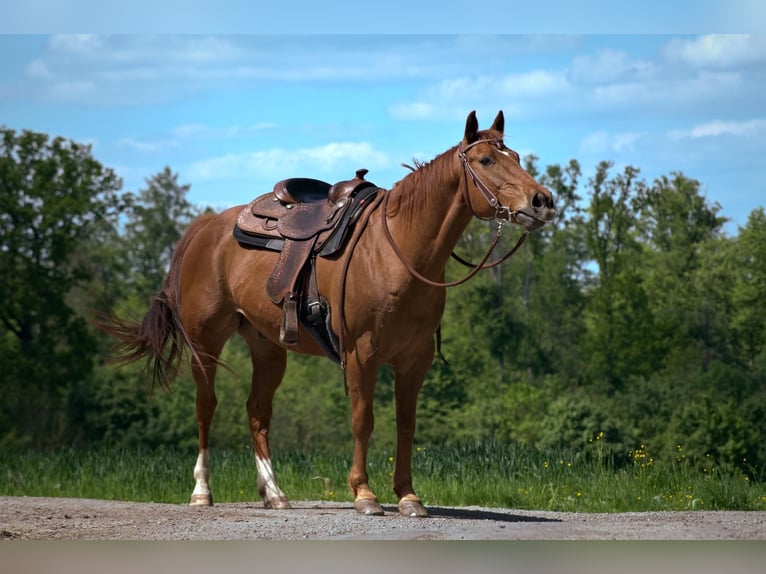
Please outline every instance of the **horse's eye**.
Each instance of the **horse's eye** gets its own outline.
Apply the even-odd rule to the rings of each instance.
[[[495,162],[494,161],[491,157],[485,156],[479,162],[482,166],[487,167],[493,164]]]

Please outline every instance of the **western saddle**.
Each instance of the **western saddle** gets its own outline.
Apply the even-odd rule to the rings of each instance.
[[[277,182],[272,192],[256,198],[240,212],[232,234],[242,246],[280,252],[279,258],[267,282],[267,292],[272,302],[283,307],[283,316],[279,341],[288,346],[298,344],[299,320],[328,356],[341,364],[341,352],[337,336],[332,332],[330,310],[327,302],[318,292],[316,280],[316,256],[331,258],[342,250],[351,235],[351,231],[362,213],[374,200],[379,188],[364,178],[368,170],[360,168],[353,179],[332,184],[320,180],[305,178],[290,178]]]

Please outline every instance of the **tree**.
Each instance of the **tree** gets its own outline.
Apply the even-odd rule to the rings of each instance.
[[[3,402],[0,433],[10,442],[33,441],[38,444],[48,443],[62,412],[69,391],[73,385],[87,377],[91,367],[91,353],[95,343],[83,317],[74,310],[71,298],[75,288],[87,284],[95,272],[81,252],[94,231],[114,227],[124,205],[117,193],[122,183],[112,170],[104,167],[92,157],[90,146],[29,131],[19,133],[3,127],[0,133],[0,330],[0,361],[3,366],[2,383],[6,397]]]
[[[538,373],[557,373],[570,383],[576,381],[579,368],[579,336],[584,328],[582,320],[585,299],[583,287],[587,281],[588,271],[585,266],[586,256],[582,210],[579,205],[578,184],[581,174],[579,163],[573,160],[564,168],[558,165],[549,165],[539,181],[551,190],[556,200],[557,217],[553,222],[530,237],[531,257],[528,258],[525,282],[528,300],[526,321],[530,338],[528,352],[537,354],[536,367]]]
[[[591,199],[583,229],[588,258],[592,261],[597,272],[592,285],[588,286],[588,301],[585,311],[585,331],[583,348],[590,361],[584,366],[592,382],[597,383],[602,391],[611,394],[621,389],[630,377],[650,371],[653,364],[653,328],[651,315],[647,311],[648,302],[641,275],[635,264],[642,251],[637,235],[637,220],[635,214],[635,195],[644,183],[637,181],[638,170],[628,165],[621,174],[610,178],[609,171],[613,165],[609,162],[603,162],[598,165],[595,176],[590,180]]]
[[[733,320],[745,363],[750,367],[753,367],[759,355],[763,355],[766,350],[766,306],[762,303],[766,290],[766,211],[761,207],[751,212],[745,227],[741,229],[734,248],[734,260],[737,268],[736,279],[733,286],[733,297],[736,311]]]
[[[173,248],[186,226],[200,212],[185,198],[191,186],[178,184],[178,175],[165,166],[164,170],[146,180],[146,188],[139,191],[137,197],[132,197],[132,204],[125,229],[126,256],[131,268],[129,277],[136,294],[145,298],[151,296],[159,290],[166,275]]]
[[[641,236],[646,247],[643,259],[644,280],[650,293],[651,311],[656,320],[656,335],[665,341],[665,355],[677,350],[676,355],[687,355],[686,350],[691,346],[699,348],[701,366],[706,369],[712,355],[722,345],[715,342],[716,330],[725,319],[726,307],[720,292],[721,284],[712,277],[725,269],[725,261],[714,260],[724,247],[720,234],[721,227],[726,220],[718,215],[719,204],[709,205],[700,192],[700,183],[678,172],[655,180],[652,186],[643,187],[637,200],[638,209],[641,215]],[[705,269],[705,261],[709,262],[708,273]]]

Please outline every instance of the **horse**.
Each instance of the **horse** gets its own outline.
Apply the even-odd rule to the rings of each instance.
[[[354,450],[348,480],[357,513],[382,516],[382,508],[368,482],[367,464],[368,444],[374,427],[373,398],[378,369],[390,364],[394,375],[397,440],[392,485],[402,516],[425,517],[429,514],[412,485],[411,462],[415,431],[417,397],[435,355],[440,324],[446,301],[445,269],[455,246],[473,217],[498,221],[498,236],[503,224],[512,223],[523,228],[523,237],[555,218],[553,195],[522,168],[519,155],[504,144],[504,114],[500,110],[489,129],[480,130],[475,111],[468,114],[462,141],[428,162],[419,163],[369,208],[354,228],[348,245],[338,258],[316,258],[316,286],[333,310],[331,326],[340,339],[346,390],[349,397]],[[125,362],[145,359],[155,382],[169,385],[183,357],[189,355],[196,388],[195,414],[198,427],[198,452],[193,472],[195,483],[189,505],[208,506],[214,504],[210,488],[209,433],[216,406],[215,377],[221,351],[228,339],[237,333],[245,339],[252,358],[252,383],[246,405],[257,470],[257,488],[266,509],[290,509],[290,502],[279,486],[272,465],[268,438],[273,398],[285,372],[288,350],[319,357],[325,352],[301,325],[297,343],[288,346],[279,338],[282,309],[267,296],[267,282],[280,254],[273,251],[244,248],[231,234],[243,205],[217,213],[204,214],[191,223],[176,245],[164,284],[140,322],[117,319],[114,314],[102,327],[117,339],[117,351]],[[472,273],[485,266],[487,255]]]

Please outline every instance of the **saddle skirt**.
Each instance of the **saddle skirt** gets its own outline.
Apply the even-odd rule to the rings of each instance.
[[[298,344],[298,321],[301,321],[331,359],[340,362],[337,340],[330,327],[330,311],[326,301],[317,293],[314,264],[316,256],[331,257],[342,250],[356,221],[367,206],[371,204],[379,188],[365,179],[367,169],[359,169],[353,179],[339,182],[333,185],[320,180],[305,178],[289,178],[276,183],[271,193],[257,197],[239,213],[233,232],[240,245],[281,252],[278,260],[267,281],[267,292],[272,302],[283,307],[283,321],[279,340],[286,345]]]

